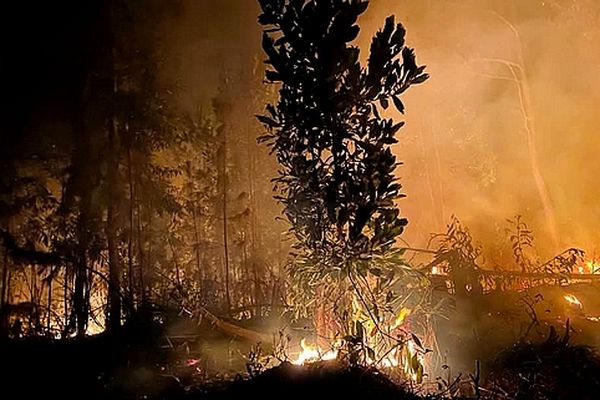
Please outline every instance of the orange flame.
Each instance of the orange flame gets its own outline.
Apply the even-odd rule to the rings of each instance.
[[[593,259],[586,261],[582,264],[578,266],[578,270],[579,274],[600,274],[600,261]]]
[[[322,360],[332,360],[337,358],[338,351],[335,347],[327,351],[323,351],[317,346],[308,344],[305,338],[303,338],[300,343],[302,349],[300,353],[295,361],[293,361],[293,364],[298,365],[302,365]]]
[[[572,306],[580,308],[584,307],[583,306],[583,304],[581,302],[575,295],[571,294],[566,294],[568,295],[564,295],[564,299]]]

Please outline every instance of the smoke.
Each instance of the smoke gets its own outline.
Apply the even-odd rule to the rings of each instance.
[[[201,107],[207,107],[212,99],[217,93],[220,78],[225,74],[234,74],[244,70],[252,70],[255,56],[261,56],[261,31],[257,21],[259,10],[258,3],[250,0],[230,0],[226,1],[216,0],[178,0],[178,15],[166,23],[160,28],[164,31],[162,43],[164,59],[161,75],[164,83],[170,87],[176,87],[179,98],[179,106],[188,111]]]
[[[596,23],[600,14],[600,4],[594,1],[534,1],[496,0],[474,1],[430,0],[375,0],[360,21],[362,32],[357,42],[365,55],[372,35],[382,24],[387,15],[393,14],[407,27],[407,43],[415,48],[419,62],[428,66],[431,79],[423,85],[411,89],[405,98],[407,126],[400,133],[396,153],[404,165],[397,171],[408,197],[399,204],[410,223],[404,238],[415,246],[424,244],[431,233],[443,231],[451,216],[456,215],[470,228],[477,240],[495,249],[491,258],[494,263],[508,262],[502,254],[507,254],[505,236],[506,220],[520,213],[533,230],[541,258],[547,258],[566,247],[574,246],[586,249],[592,254],[600,251],[600,210],[599,163],[595,157],[600,147],[599,80],[600,53],[596,51],[600,30]],[[219,78],[224,72],[250,68],[256,57],[263,59],[260,50],[260,30],[256,21],[258,6],[251,0],[203,1],[183,0],[179,15],[164,26],[165,60],[162,73],[165,83],[178,86],[180,107],[190,110],[207,103],[215,95]],[[532,167],[531,148],[537,152],[537,162],[555,222],[549,220]],[[523,72],[522,88],[530,99],[524,110],[520,102],[519,88],[507,63],[514,63]],[[530,119],[533,144],[528,148],[526,118]],[[558,236],[553,241],[552,224]]]
[[[408,196],[401,206],[411,222],[405,238],[422,244],[429,233],[442,231],[451,214],[455,214],[469,226],[479,241],[493,245],[503,237],[507,219],[520,213],[533,229],[542,258],[548,257],[565,247],[576,246],[595,252],[599,251],[600,189],[597,184],[600,165],[594,161],[594,153],[600,148],[598,104],[600,83],[595,74],[600,64],[600,53],[594,50],[600,37],[600,31],[594,22],[600,13],[600,3],[589,1],[523,2],[502,0],[478,1],[416,1],[374,0],[362,23],[361,47],[365,48],[371,35],[387,15],[394,14],[407,28],[409,45],[415,47],[419,62],[427,65],[432,78],[427,83],[410,91],[406,98],[407,126],[400,136],[396,154],[406,163],[398,172]],[[527,141],[526,116],[530,119],[537,161],[555,217],[558,241],[553,243],[550,226],[536,183]],[[521,81],[521,88],[530,99],[530,105],[521,106],[519,90],[508,65],[513,65]]]
[[[540,259],[545,260],[567,247],[585,248],[591,256],[600,254],[600,185],[600,162],[596,160],[600,145],[598,105],[600,101],[600,53],[596,50],[600,37],[600,3],[593,0],[566,1],[466,0],[372,0],[369,9],[359,22],[362,30],[357,42],[365,59],[371,37],[388,15],[393,14],[407,28],[407,45],[414,47],[420,64],[426,64],[431,77],[425,84],[411,88],[405,96],[406,116],[389,115],[405,119],[408,124],[399,133],[396,153],[404,165],[397,170],[406,198],[399,203],[403,213],[410,221],[403,238],[414,247],[424,247],[432,233],[445,231],[452,215],[458,216],[484,248],[487,264],[506,267],[512,263],[512,253],[507,238],[508,219],[520,214],[533,231]],[[183,0],[179,15],[164,26],[165,63],[161,72],[165,84],[177,84],[181,109],[192,110],[200,105],[208,106],[217,92],[219,78],[225,72],[252,68],[256,58],[263,59],[260,47],[260,28],[256,22],[258,8],[254,0]],[[441,347],[454,348],[453,341],[471,337],[473,320],[467,305],[458,306],[463,311],[448,323],[448,335],[443,335]],[[499,332],[496,317],[482,322],[482,331],[493,332],[496,341],[482,340],[494,345],[513,340],[520,325],[511,320]],[[466,351],[451,356],[453,362],[469,370],[475,353]],[[539,183],[536,179],[534,165],[538,168],[550,208],[545,211]],[[502,297],[488,300],[499,308],[519,302]],[[483,343],[473,341],[471,350],[485,354]],[[528,323],[527,317],[520,315],[519,322]],[[528,129],[532,142],[528,144]]]

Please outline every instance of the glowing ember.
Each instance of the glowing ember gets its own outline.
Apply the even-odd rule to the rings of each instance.
[[[576,307],[581,308],[584,306],[583,305],[577,297],[572,294],[568,294],[564,296],[564,298],[570,305]]]
[[[585,263],[587,269],[587,273],[594,274],[600,273],[600,262],[599,262],[595,260],[590,260]]]
[[[393,369],[401,372],[408,378],[416,382],[422,382],[423,376],[423,353],[418,350],[416,345],[412,340],[408,340],[404,345],[396,347],[381,355],[376,355],[377,349],[371,356],[366,358],[366,364],[375,366],[384,369]],[[304,365],[315,362],[320,361],[332,360],[338,358],[341,342],[338,341],[333,344],[331,350],[324,351],[317,346],[307,343],[306,339],[302,339],[300,343],[302,350],[298,356],[292,363],[296,365]]]
[[[591,317],[587,317],[586,319],[592,322],[598,323],[599,321],[600,323],[600,317],[594,316],[589,316]]]
[[[600,274],[600,261],[595,260],[591,259],[578,266],[578,273],[581,274]]]
[[[186,360],[186,365],[189,366],[193,366],[197,365],[200,361],[199,359],[195,359],[191,358]]]
[[[307,363],[315,362],[321,360],[331,360],[336,359],[338,354],[338,350],[334,348],[325,352],[316,346],[307,344],[306,340],[303,338],[300,343],[302,350],[293,364],[298,365],[303,365]]]

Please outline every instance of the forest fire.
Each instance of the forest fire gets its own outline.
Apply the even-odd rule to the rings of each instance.
[[[386,370],[397,376],[399,371],[415,383],[421,383],[423,378],[423,353],[418,351],[413,340],[406,342],[406,346],[397,346],[388,351],[383,354],[378,354],[374,351],[365,358],[365,364]],[[338,359],[343,352],[342,345],[339,341],[334,342],[331,347],[327,350],[322,349],[316,345],[307,344],[309,343],[303,338],[300,343],[301,350],[296,359],[291,362],[295,365],[304,365],[322,361],[329,361]]]
[[[589,399],[600,393],[600,251],[596,223],[600,218],[600,164],[588,162],[600,146],[597,79],[600,3],[594,0],[525,2],[502,0],[477,1],[311,0],[91,0],[87,2],[10,2],[4,9],[0,77],[0,114],[0,350],[3,375],[0,398],[19,388],[33,388],[32,398],[81,398],[90,393],[98,400],[343,398],[501,400]]]
[[[584,274],[600,274],[600,262],[594,259],[590,260],[585,261],[584,265],[579,267],[579,273]]]
[[[564,296],[564,298],[567,302],[570,305],[579,308],[583,308],[583,304],[581,302],[575,295],[571,294],[568,294]]]
[[[293,362],[293,364],[298,365],[303,365],[306,363],[310,363],[318,361],[324,361],[333,360],[338,357],[338,349],[334,348],[324,351],[317,346],[308,344],[305,338],[303,338],[300,343],[301,350],[297,358]]]

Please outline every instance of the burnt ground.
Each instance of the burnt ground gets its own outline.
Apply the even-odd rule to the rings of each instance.
[[[378,370],[361,367],[350,367],[334,362],[323,362],[301,367],[285,363],[251,377],[239,375],[240,365],[226,372],[220,364],[215,370],[224,372],[220,374],[207,374],[207,364],[202,360],[202,352],[210,343],[225,342],[223,338],[210,331],[202,332],[195,345],[199,350],[185,346],[164,347],[165,327],[142,323],[135,326],[126,326],[119,335],[100,335],[88,338],[59,341],[42,338],[28,338],[17,340],[0,340],[0,399],[16,399],[157,400],[268,399],[419,399],[410,390],[397,386]],[[481,399],[487,393],[487,398],[540,400],[545,399],[597,399],[600,392],[600,356],[594,348],[584,346],[572,339],[583,334],[571,330],[568,336],[564,330],[555,331],[541,340],[509,344],[481,359],[482,371],[481,382],[484,387],[506,394],[489,397],[489,392],[483,392]],[[454,390],[453,395],[468,393],[473,399],[474,392]],[[451,392],[441,387],[441,391],[447,395]],[[463,352],[468,353],[468,348],[463,347]]]
[[[306,366],[298,366],[288,363],[284,363],[277,367],[270,369],[251,379],[236,381],[190,396],[199,400],[234,399],[263,399],[268,400],[296,398],[301,399],[377,399],[418,400],[418,396],[412,394],[407,390],[395,384],[377,370],[363,367],[350,367],[344,366],[339,363],[329,361],[316,363]]]
[[[189,375],[191,367],[164,369],[174,356],[162,350],[157,341],[133,336],[110,337],[101,335],[93,338],[59,342],[37,339],[4,342],[0,343],[2,398],[8,399],[173,400],[258,399],[376,399],[417,400],[423,398],[413,394],[410,388],[398,386],[377,370],[360,366],[352,367],[334,361],[322,362],[301,366],[285,363],[257,374],[253,377],[229,376],[202,381]],[[490,363],[491,369],[481,380],[483,388],[480,399],[567,400],[596,400],[600,391],[600,356],[594,349],[579,345],[571,345],[565,337],[555,333],[542,343],[520,343],[505,349]],[[441,392],[454,398],[477,398],[474,391],[445,390]],[[433,396],[429,399],[442,398]],[[492,389],[496,394],[490,395]]]
[[[322,362],[303,367],[285,363],[265,371],[252,378],[237,376],[204,382],[194,381],[187,376],[184,369],[165,371],[164,367],[171,356],[160,350],[156,342],[128,336],[114,337],[101,335],[96,337],[69,341],[52,341],[41,339],[30,339],[0,343],[3,369],[1,377],[3,394],[13,394],[13,398],[1,396],[7,399],[49,399],[132,400],[136,399],[161,400],[177,400],[250,399],[259,398],[264,400],[297,398],[310,399],[326,398],[363,399],[419,399],[408,391],[398,386],[377,370],[361,367],[348,367],[336,362]]]

